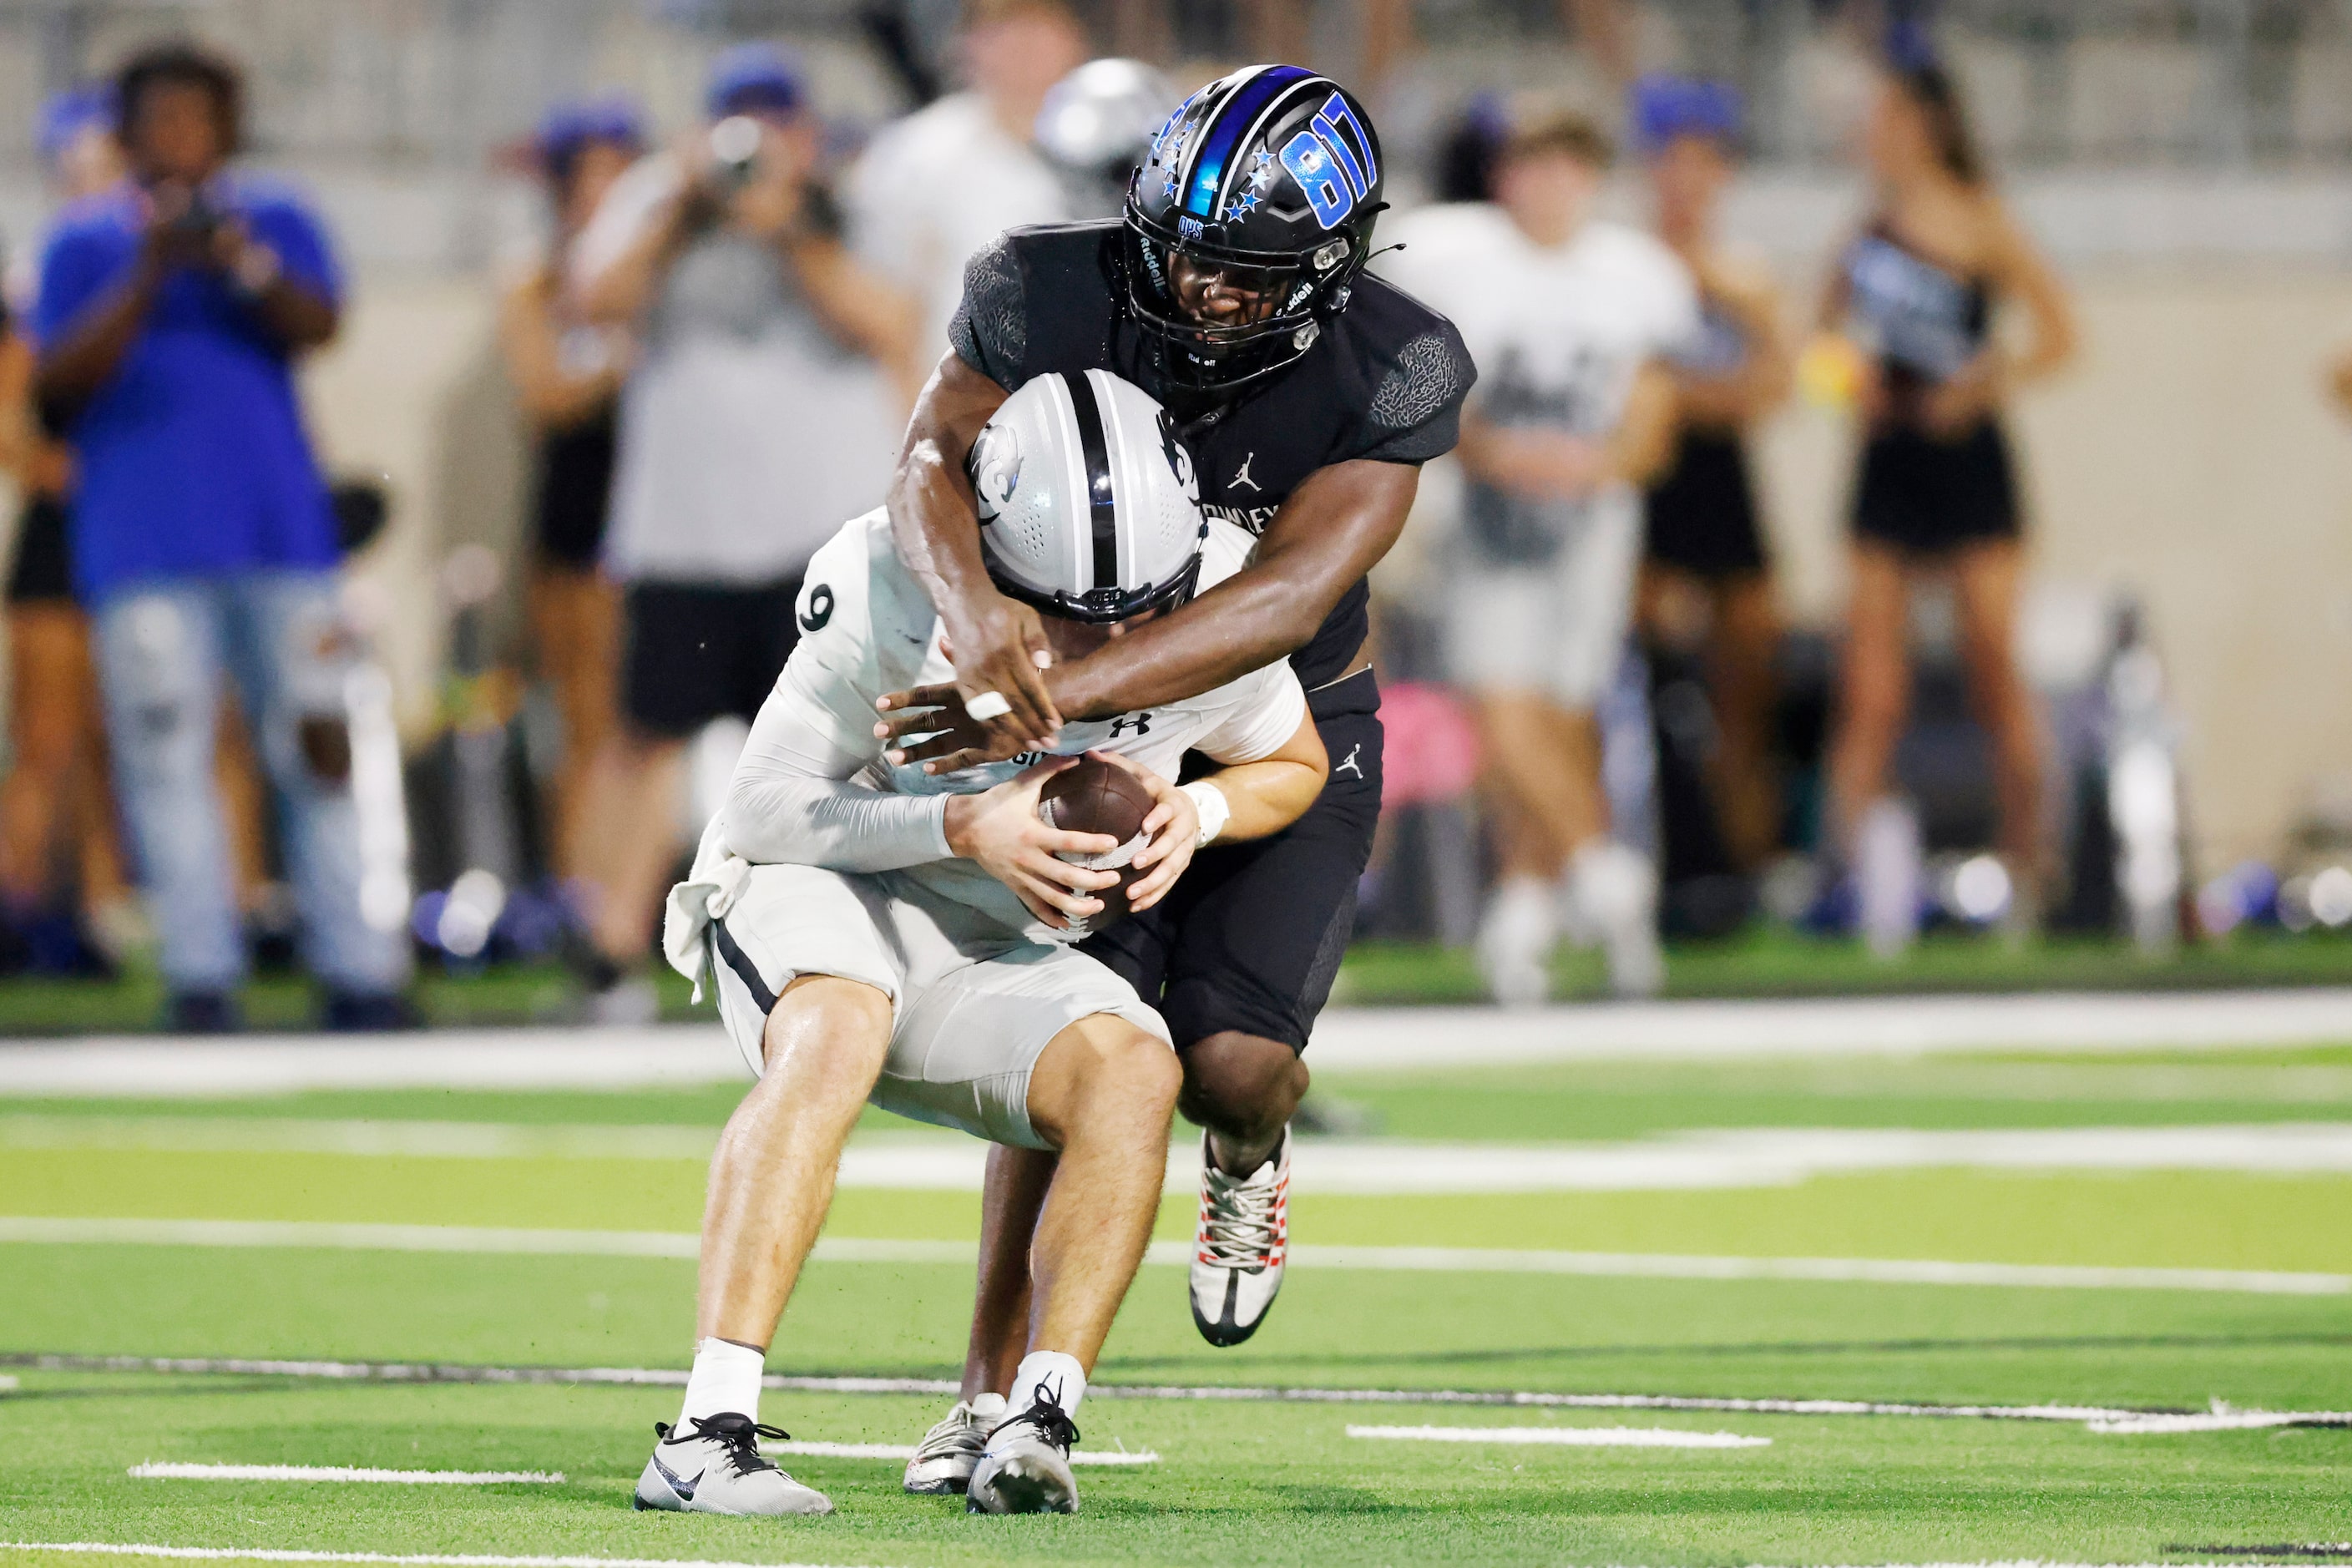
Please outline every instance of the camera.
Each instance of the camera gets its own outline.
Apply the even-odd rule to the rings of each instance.
[[[751,182],[758,169],[763,140],[762,127],[757,119],[739,114],[720,121],[712,128],[709,139],[714,183],[723,189],[740,189]]]

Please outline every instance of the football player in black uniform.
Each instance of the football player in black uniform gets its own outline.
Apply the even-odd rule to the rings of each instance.
[[[1474,369],[1450,322],[1364,270],[1382,190],[1380,144],[1360,103],[1333,81],[1295,66],[1248,67],[1188,98],[1153,141],[1119,220],[1013,229],[973,258],[946,355],[917,405],[888,501],[895,538],[942,615],[958,680],[886,698],[882,731],[941,772],[1030,750],[1081,717],[1150,725],[1153,710],[1286,656],[1306,686],[1332,767],[1318,804],[1287,832],[1245,846],[1204,848],[1168,900],[1094,937],[1087,947],[1161,1008],[1184,1058],[1183,1113],[1205,1128],[1206,1170],[1192,1285],[1195,1321],[1213,1343],[1235,1344],[1254,1331],[1278,1288],[1286,1243],[1287,1123],[1308,1081],[1299,1055],[1335,977],[1379,809],[1381,749],[1377,692],[1366,658],[1368,572],[1397,539],[1414,497],[1420,464],[1450,449]],[[1079,661],[1052,667],[1035,611],[1000,595],[985,573],[966,459],[973,437],[1010,391],[1038,375],[1097,368],[1138,383],[1168,407],[1195,458],[1205,510],[1260,535],[1255,563],[1192,604]],[[993,1386],[978,1366],[1024,1310],[1027,1215],[1051,1179],[1051,1161],[1005,1155],[992,1165],[986,1245],[1009,1238],[1002,1259],[983,1257],[972,1393]]]

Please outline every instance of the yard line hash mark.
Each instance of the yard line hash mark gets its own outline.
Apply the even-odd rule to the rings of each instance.
[[[150,1462],[131,1468],[126,1474],[136,1479],[405,1484],[483,1485],[519,1483],[564,1484],[563,1472],[532,1471],[436,1471],[346,1467]]]
[[[796,1440],[761,1444],[762,1453],[822,1458],[861,1458],[903,1461],[913,1458],[918,1450],[915,1445],[871,1444]],[[1073,1465],[1127,1466],[1157,1464],[1160,1460],[1157,1451],[1095,1451],[1080,1449],[1067,1455]]]
[[[37,1552],[189,1560],[422,1565],[425,1568],[817,1568],[821,1565],[793,1563],[752,1563],[718,1560],[620,1558],[580,1555],[403,1554],[274,1548],[214,1548],[142,1543],[0,1542],[0,1552]]]
[[[1507,1427],[1464,1427],[1435,1426],[1349,1426],[1345,1430],[1350,1438],[1531,1446],[1739,1448],[1770,1446],[1772,1439],[1725,1432],[1699,1432],[1668,1428],[1510,1426]]]

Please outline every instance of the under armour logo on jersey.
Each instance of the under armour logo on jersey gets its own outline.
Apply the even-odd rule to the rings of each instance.
[[[1228,489],[1245,485],[1254,491],[1262,492],[1262,489],[1251,475],[1251,468],[1255,457],[1254,449],[1245,458],[1244,461],[1228,482]]]
[[[1138,714],[1119,716],[1111,722],[1108,738],[1111,740],[1118,740],[1125,730],[1131,727],[1134,733],[1139,736],[1149,735],[1151,714],[1149,710]]]
[[[1350,751],[1343,762],[1331,769],[1333,777],[1341,773],[1353,772],[1360,781],[1366,777],[1359,761],[1362,743],[1358,742]]]

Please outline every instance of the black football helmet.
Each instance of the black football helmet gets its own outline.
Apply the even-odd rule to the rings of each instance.
[[[1129,234],[1127,300],[1135,321],[1159,346],[1163,373],[1173,387],[1223,393],[1270,374],[1308,350],[1327,320],[1345,308],[1354,279],[1370,258],[1375,216],[1384,206],[1381,146],[1359,100],[1328,79],[1295,66],[1258,64],[1223,78],[1192,93],[1161,129],[1130,186],[1124,213]],[[1244,301],[1234,319],[1216,321],[1195,313],[1184,296],[1206,297],[1213,280],[1218,291]]]

